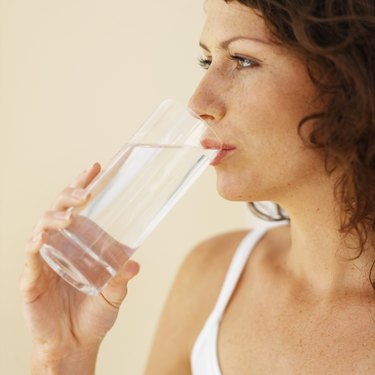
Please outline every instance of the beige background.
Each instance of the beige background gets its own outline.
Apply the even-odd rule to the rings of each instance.
[[[186,103],[203,72],[197,65],[199,33],[204,19],[203,0],[148,0],[142,1],[104,0],[0,0],[0,158],[1,164],[0,187],[0,249],[1,253],[0,286],[1,290],[0,331],[0,374],[29,374],[30,341],[22,319],[18,291],[18,281],[23,261],[23,246],[36,219],[50,204],[60,189],[81,171],[95,161],[105,163],[163,98],[174,97]],[[209,170],[193,187],[151,236],[134,257],[141,263],[141,274],[132,282],[127,302],[122,309],[118,322],[103,344],[97,369],[98,375],[141,374],[158,317],[164,300],[181,261],[192,246],[203,239],[224,230],[249,226],[252,219],[244,203],[225,202],[216,194],[214,170]]]

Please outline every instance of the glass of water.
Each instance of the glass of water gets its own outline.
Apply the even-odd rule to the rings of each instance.
[[[84,293],[91,295],[98,294],[131,256],[174,205],[219,153],[221,148],[221,143],[214,131],[200,118],[187,108],[172,100],[165,100],[114,157],[107,167],[91,182],[87,189],[91,194],[90,202],[81,210],[74,209],[76,214],[71,225],[67,228],[50,232],[47,244],[42,247],[41,254],[45,261],[66,281]]]

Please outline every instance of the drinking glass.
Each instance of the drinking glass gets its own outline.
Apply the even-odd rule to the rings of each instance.
[[[67,228],[51,231],[46,244],[41,248],[41,254],[45,261],[66,281],[81,291],[89,295],[97,295],[145,240],[175,204],[220,152],[221,144],[213,129],[190,110],[173,100],[168,100],[163,102],[133,136],[114,157],[109,164],[87,187],[91,197],[89,202],[83,209],[71,208],[75,214],[73,221]]]

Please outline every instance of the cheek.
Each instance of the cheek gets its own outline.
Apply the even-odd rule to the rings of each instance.
[[[280,202],[286,197],[305,186],[309,186],[325,176],[324,165],[323,159],[311,150],[303,150],[292,155],[287,148],[283,150],[281,146],[275,153],[266,148],[259,149],[246,155],[242,155],[232,162],[228,161],[226,165],[216,169],[217,181],[217,191],[224,199],[235,201],[271,201]]]
[[[276,66],[272,66],[262,69],[251,71],[232,87],[236,90],[227,90],[238,99],[238,110],[245,112],[249,119],[255,119],[251,122],[266,120],[269,123],[276,124],[278,123],[293,126],[297,126],[303,118],[313,113],[321,111],[323,104],[316,99],[318,96],[318,91],[311,81],[304,65],[299,62],[296,58],[290,57],[291,58],[280,57],[281,63]]]
[[[275,114],[279,116],[285,124],[298,126],[304,118],[318,112],[321,112],[324,106],[321,100],[318,100],[319,93],[317,89],[311,81],[304,66],[300,64],[295,63],[289,65],[296,68],[291,68],[282,76],[277,77],[273,74],[274,79],[270,79],[273,83],[272,94],[272,99],[275,105]],[[310,127],[311,122],[306,122],[306,128]]]
[[[229,200],[249,201],[256,200],[276,200],[281,192],[290,192],[292,188],[304,183],[317,173],[324,173],[323,168],[324,164],[321,157],[306,147],[298,134],[298,124],[303,117],[315,110],[308,102],[312,99],[301,93],[278,90],[263,91],[259,89],[256,94],[245,101],[239,102],[236,112],[242,114],[233,117],[232,130],[235,137],[241,144],[241,149],[238,155],[221,168],[217,168],[217,184],[219,194]]]
[[[302,86],[300,81],[298,85],[288,80],[276,79],[268,83],[254,85],[253,95],[245,95],[249,100],[242,100],[237,108],[237,112],[242,114],[238,122],[243,124],[240,128],[235,126],[236,138],[245,137],[248,144],[255,148],[268,149],[269,152],[277,154],[277,150],[283,151],[296,152],[305,147],[301,138],[298,132],[299,125],[305,117],[322,110],[322,105],[316,102],[315,98],[317,94],[315,89],[309,82]],[[301,134],[304,139],[308,139],[308,134],[311,132],[313,121],[307,121],[301,128]],[[288,81],[290,86],[287,85]]]

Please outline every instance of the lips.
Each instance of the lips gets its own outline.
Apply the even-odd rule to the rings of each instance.
[[[206,149],[213,149],[220,150],[219,152],[211,163],[212,166],[215,166],[221,163],[223,159],[227,157],[227,155],[233,152],[236,148],[235,146],[228,144],[218,142],[220,141],[209,139],[204,139],[202,140],[201,141],[201,145]]]
[[[215,150],[221,149],[223,148],[223,144],[219,141],[215,139],[203,138],[205,139],[201,139],[200,142],[203,148],[206,149],[217,149]]]
[[[223,160],[224,159],[236,149],[234,148],[222,148],[220,152],[217,155],[214,160],[210,163],[212,166],[216,166],[220,164]]]

